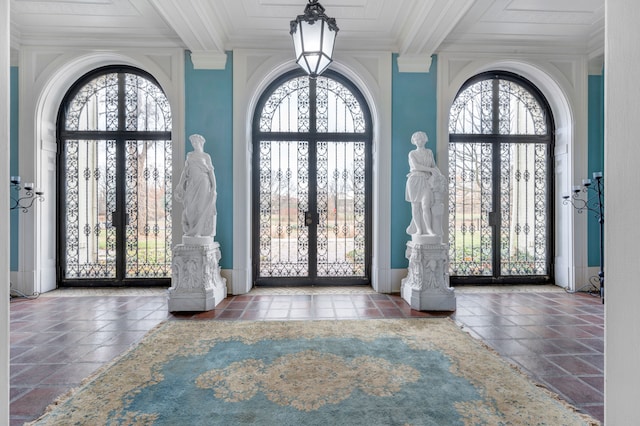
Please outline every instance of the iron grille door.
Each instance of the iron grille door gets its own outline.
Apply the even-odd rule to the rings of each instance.
[[[253,243],[254,283],[259,285],[346,284],[369,284],[371,257],[370,241],[371,139],[369,112],[359,92],[339,75],[332,73],[313,79],[295,72],[284,76],[266,90],[257,109],[254,122]]]
[[[551,193],[552,184],[553,122],[548,105],[537,89],[520,77],[504,72],[491,72],[474,77],[462,88],[452,106],[450,113],[449,174],[449,218],[450,274],[453,282],[495,283],[550,282],[552,275],[552,229],[553,205]]]
[[[94,71],[81,79],[69,92],[61,108],[58,123],[59,147],[59,223],[58,230],[59,252],[59,282],[63,285],[78,285],[169,284],[171,267],[171,194],[172,170],[171,116],[168,101],[155,81],[149,76],[135,69],[107,68]]]

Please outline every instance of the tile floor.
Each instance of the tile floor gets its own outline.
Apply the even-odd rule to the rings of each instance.
[[[169,314],[163,290],[139,293],[87,291],[80,293],[57,291],[33,300],[14,299],[11,304],[11,403],[10,412],[11,425],[17,425],[37,418],[58,396],[79,385],[82,380],[141,339],[147,331],[165,319],[238,320],[299,320],[391,318],[405,318],[449,315],[474,337],[481,339],[543,386],[558,393],[567,401],[602,421],[604,416],[603,396],[604,382],[604,309],[599,299],[586,294],[569,294],[557,291],[494,291],[459,287],[456,291],[458,310],[452,314],[441,313],[433,314],[413,311],[398,295],[382,295],[367,291],[301,293],[258,291],[225,299],[215,310],[196,314]]]

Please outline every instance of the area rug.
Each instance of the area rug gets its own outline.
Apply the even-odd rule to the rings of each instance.
[[[149,333],[138,345],[88,380],[78,389],[61,399],[33,424],[44,425],[421,425],[590,425],[599,423],[578,412],[547,390],[537,386],[524,375],[446,318],[391,320],[255,322],[191,321],[167,321]]]

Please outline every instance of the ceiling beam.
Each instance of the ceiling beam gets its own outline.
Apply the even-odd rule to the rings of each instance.
[[[406,29],[402,35],[398,64],[400,72],[429,72],[432,56],[457,24],[465,15],[473,4],[475,0],[449,0],[445,2],[434,0],[417,2],[416,10],[411,14],[412,18],[406,23]]]
[[[218,18],[219,12],[213,9],[215,2],[210,2],[206,0],[193,0],[186,2],[179,0],[149,0],[156,10],[178,35],[186,46],[191,52],[191,59],[196,69],[225,69],[227,57],[225,50],[225,33],[222,21]]]

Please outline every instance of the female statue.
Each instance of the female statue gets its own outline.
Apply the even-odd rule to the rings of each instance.
[[[194,150],[188,153],[183,171],[174,193],[176,200],[183,203],[184,207],[182,217],[183,234],[190,237],[215,236],[216,230],[216,200],[217,196],[214,170],[210,156],[202,150],[206,139],[197,133],[188,137]]]
[[[410,172],[407,176],[406,190],[405,195],[406,201],[411,202],[412,210],[412,220],[406,232],[411,235],[436,235],[434,228],[431,209],[434,202],[434,194],[433,187],[437,181],[441,180],[441,174],[435,163],[432,151],[424,147],[428,139],[425,132],[419,131],[412,135],[411,141],[417,148],[410,152],[408,158],[410,168]]]

